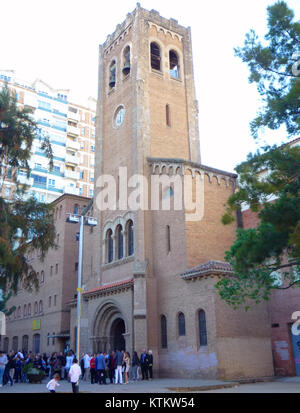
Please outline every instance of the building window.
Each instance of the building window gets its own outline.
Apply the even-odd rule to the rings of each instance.
[[[110,263],[113,261],[113,234],[111,229],[110,228],[107,232],[106,236],[106,240],[107,256],[107,262]]]
[[[53,274],[53,266],[51,266],[50,269],[50,276],[54,275]]]
[[[4,340],[4,349],[3,349],[5,354],[7,354],[9,350],[9,338],[6,337]]]
[[[27,317],[27,306],[25,303],[23,310],[23,316],[24,318]]]
[[[28,304],[28,314],[27,312],[28,316],[31,316],[31,304]]]
[[[134,237],[133,224],[132,220],[129,220],[127,223],[127,229],[126,227],[127,237],[127,242],[128,256],[130,256],[134,255]]]
[[[198,315],[199,321],[199,332],[200,342],[200,346],[206,346],[207,344],[207,338],[206,319],[205,310],[200,310]]]
[[[95,152],[95,146],[93,145],[91,145],[91,151],[94,152]]]
[[[48,304],[49,308],[51,308],[51,304],[52,298],[51,295],[48,300]]]
[[[115,86],[116,82],[116,62],[117,61],[113,60],[110,66],[109,79],[109,87],[111,91]]]
[[[179,336],[185,336],[186,334],[185,321],[185,317],[183,313],[179,313],[178,318],[178,328]]]
[[[167,320],[165,316],[163,314],[161,317],[161,346],[162,348],[166,348],[168,347],[167,338]]]
[[[167,245],[167,253],[170,253],[171,251],[171,240],[170,227],[168,224],[166,228]]]
[[[44,271],[41,271],[41,283],[44,283],[45,281],[45,276]]]
[[[19,348],[18,343],[18,337],[16,336],[14,336],[12,340],[12,350],[16,353],[17,353],[19,349],[18,346]]]
[[[180,78],[179,65],[179,61],[177,53],[173,50],[170,50],[169,55],[169,62],[170,76],[173,78],[179,79]]]
[[[40,353],[40,334],[35,334],[33,337],[33,352],[36,354]]]
[[[166,106],[166,124],[169,128],[171,126],[170,115],[170,107],[168,103]]]
[[[43,303],[41,300],[39,303],[39,314],[42,314],[43,312]]]
[[[24,335],[22,338],[22,352],[26,352],[27,354],[28,350],[28,347],[29,339],[28,335]]]
[[[122,71],[125,78],[130,72],[130,47],[128,46],[124,49],[123,58],[123,67]]]
[[[5,196],[8,197],[11,195],[11,191],[10,187],[6,187],[5,190]]]
[[[80,179],[83,180],[84,178],[84,171],[81,171],[80,174]]]
[[[17,312],[17,318],[21,318],[21,308],[19,305]]]
[[[58,273],[58,264],[56,264],[56,269],[55,270],[57,275]]]
[[[151,51],[151,68],[160,71],[161,69],[161,62],[160,47],[154,42],[152,42],[150,47]]]
[[[79,214],[79,205],[77,204],[74,205],[73,213],[77,215]]]
[[[116,255],[119,260],[121,260],[122,259],[124,255],[123,250],[123,229],[121,225],[118,225],[116,229],[116,233],[117,247],[117,253]]]
[[[39,303],[35,302],[34,307],[34,314],[37,315],[38,313],[38,304]]]
[[[57,295],[54,295],[54,306],[56,306],[57,302]]]

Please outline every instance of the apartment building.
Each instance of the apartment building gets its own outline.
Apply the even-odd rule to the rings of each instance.
[[[27,178],[27,171],[20,169],[18,173],[18,182],[27,183],[31,187],[28,193],[33,195],[41,202],[51,203],[64,194],[78,195],[92,198],[94,194],[94,161],[95,139],[95,116],[96,100],[90,97],[85,106],[69,102],[70,91],[63,89],[55,89],[40,79],[30,82],[21,80],[16,76],[14,71],[0,71],[0,89],[7,82],[10,89],[15,92],[18,105],[32,108],[34,112],[34,117],[38,125],[38,133],[32,148],[32,156],[29,163],[32,170],[30,178]],[[49,169],[49,160],[40,148],[42,140],[48,136],[52,145],[54,166],[52,170]],[[14,185],[9,173],[3,191],[5,197],[9,198],[13,192]]]

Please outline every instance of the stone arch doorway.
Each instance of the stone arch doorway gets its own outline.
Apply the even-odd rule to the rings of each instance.
[[[130,349],[130,335],[128,331],[128,323],[126,317],[124,317],[117,303],[110,301],[108,301],[101,306],[97,312],[94,320],[93,335],[92,339],[93,341],[93,351],[96,353],[101,351],[106,352],[112,351],[117,348],[121,350]]]
[[[112,323],[110,335],[111,339],[112,350],[117,350],[115,349],[121,350],[125,350],[126,348],[126,344],[124,336],[126,329],[124,320],[120,318],[118,318]]]

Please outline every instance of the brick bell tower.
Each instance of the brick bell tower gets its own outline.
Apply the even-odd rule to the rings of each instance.
[[[156,10],[146,11],[137,2],[137,6],[99,48],[99,68],[95,183],[95,200],[99,192],[96,179],[102,175],[111,175],[119,182],[119,167],[127,168],[128,177],[138,174],[148,177],[151,172],[147,158],[183,158],[188,161],[200,163],[200,153],[198,123],[198,109],[195,93],[190,29],[179,25],[176,20],[162,18]],[[157,287],[153,273],[152,238],[151,231],[151,212],[119,210],[118,205],[116,211],[97,211],[99,222],[97,241],[101,243],[97,249],[97,272],[100,276],[98,282],[102,285],[132,278],[134,283],[133,294],[132,321],[127,323],[127,346],[139,350],[146,348],[157,348],[156,325],[155,299]],[[127,211],[133,222],[134,234],[134,261],[130,267],[130,260],[119,259],[116,246],[112,247],[114,252],[109,253],[106,234],[110,227],[114,245],[117,243],[116,224],[121,222],[119,218],[125,216]],[[123,224],[122,229],[125,243],[128,236]]]
[[[148,11],[140,7],[139,2],[136,8],[114,32],[99,49],[99,72],[96,155],[96,180],[101,175],[112,175],[118,181],[119,167],[127,167],[128,177],[137,174],[149,176],[149,164],[146,158],[183,158],[192,162],[200,163],[200,154],[198,126],[198,111],[195,93],[190,28],[181,27],[176,20],[162,18],[156,10]],[[149,348],[149,320],[157,318],[155,314],[149,315],[149,287],[151,290],[151,296],[155,295],[155,283],[150,287],[153,269],[151,252],[152,244],[149,213],[142,211],[131,212],[134,229],[134,263],[131,271],[121,259],[112,272],[108,265],[110,261],[118,261],[118,252],[114,246],[113,258],[108,256],[105,234],[109,222],[114,223],[127,212],[118,209],[114,211],[98,211],[101,224],[98,229],[98,240],[102,240],[97,257],[101,285],[132,277],[134,281],[133,316],[130,342],[136,349]],[[100,190],[95,186],[95,200]],[[115,232],[112,239],[117,242]],[[126,238],[126,228],[122,235]],[[155,298],[150,300],[154,304]],[[154,341],[151,346],[156,347]]]

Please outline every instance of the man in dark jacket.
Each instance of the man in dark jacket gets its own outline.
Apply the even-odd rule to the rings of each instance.
[[[124,357],[121,351],[117,350],[115,356],[115,384],[119,384],[117,383],[123,384],[122,370],[123,359]]]
[[[148,355],[145,349],[144,349],[140,359],[141,367],[142,376],[142,380],[148,380],[148,376],[149,360]]]
[[[110,353],[108,359],[108,363],[109,375],[110,383],[112,384],[114,383],[115,369],[115,361],[114,356],[115,358],[115,353],[114,351]]]

